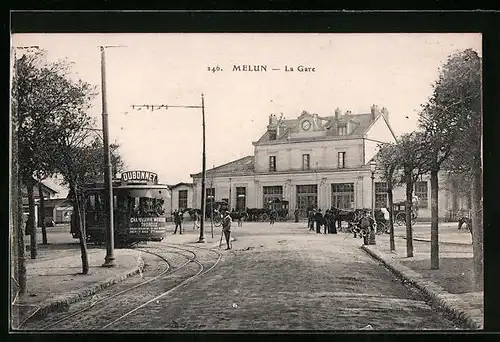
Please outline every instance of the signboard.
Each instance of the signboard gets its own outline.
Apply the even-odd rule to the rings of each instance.
[[[147,171],[129,171],[121,173],[121,178],[122,182],[127,183],[135,183],[154,184],[158,184],[158,175],[155,173]]]
[[[130,217],[129,233],[134,234],[141,234],[160,233],[164,232],[166,223],[166,217]]]

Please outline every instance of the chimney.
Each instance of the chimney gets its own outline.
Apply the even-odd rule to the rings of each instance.
[[[341,113],[340,108],[337,107],[335,110],[335,117],[336,121],[338,121]]]
[[[385,118],[387,121],[388,123],[389,121],[389,113],[387,109],[388,108],[383,107],[381,110],[382,114]]]
[[[375,105],[372,105],[371,110],[371,119],[374,120],[375,118],[380,112],[377,105],[373,104]]]

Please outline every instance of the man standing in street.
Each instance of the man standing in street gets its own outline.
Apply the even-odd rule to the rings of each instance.
[[[222,229],[226,240],[227,246],[227,250],[231,249],[230,243],[231,227],[232,220],[230,215],[229,211],[225,211],[224,218],[223,216],[222,223]]]
[[[323,216],[321,212],[321,209],[317,209],[319,210],[314,214],[314,219],[316,226],[316,233],[322,234],[321,233],[321,226],[323,223]]]
[[[175,210],[173,214],[174,215],[175,229],[173,234],[176,234],[177,230],[178,226],[179,228],[179,234],[182,235],[182,223],[183,217],[182,212],[180,212],[177,210]]]
[[[297,208],[294,213],[295,219],[295,223],[298,223],[299,221],[299,209]]]

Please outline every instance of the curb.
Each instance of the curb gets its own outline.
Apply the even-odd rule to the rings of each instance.
[[[104,280],[88,287],[82,289],[77,292],[73,292],[56,298],[56,299],[46,301],[42,303],[36,312],[25,321],[28,321],[34,319],[38,319],[42,318],[48,314],[54,312],[67,310],[70,305],[96,293],[108,287],[121,282],[131,276],[140,272],[144,266],[143,260],[138,266],[121,274]]]
[[[421,275],[396,261],[387,260],[382,256],[380,252],[372,250],[364,245],[360,247],[371,256],[382,263],[397,276],[415,287],[431,300],[433,304],[441,308],[448,314],[457,320],[461,322],[471,329],[478,330],[482,330],[483,328],[482,324],[478,322],[465,311],[457,307],[448,301],[447,298],[449,295],[443,288],[430,281],[425,280]]]
[[[453,242],[439,241],[440,244],[458,245],[463,246],[472,246],[472,244],[459,242]],[[431,241],[431,240],[419,238],[414,238],[411,240],[422,242],[426,242],[430,243]],[[395,237],[401,238],[406,240],[406,237],[401,235],[395,235]]]

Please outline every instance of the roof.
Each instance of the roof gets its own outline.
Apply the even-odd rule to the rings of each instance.
[[[64,184],[64,181],[62,177],[56,175],[56,176],[45,179],[42,183],[47,186],[55,190],[56,193],[55,198],[67,198],[69,192],[69,188],[68,186]]]
[[[368,130],[373,122],[371,113],[366,113],[354,114],[350,113],[347,115],[340,115],[339,120],[341,122],[346,122],[348,121],[355,126],[349,135],[340,136],[344,139],[349,136],[357,136],[365,134]],[[270,135],[269,131],[266,131],[256,142],[256,144],[271,142],[288,141],[291,133],[297,133],[300,119],[303,115],[311,115],[304,111],[303,114],[296,119],[290,119],[282,120],[280,126],[280,130],[284,130],[284,132],[279,134],[279,136],[272,140],[269,139]],[[335,120],[335,116],[328,116],[324,117],[319,117],[323,123],[324,131],[327,131],[326,124]],[[325,140],[338,139],[338,135],[327,135],[323,137],[314,137],[315,140]]]
[[[174,185],[169,185],[169,188],[172,189],[173,189],[180,186],[185,186],[192,187],[193,185],[193,183],[180,182]]]
[[[247,156],[230,162],[216,167],[208,170],[206,170],[206,175],[222,173],[243,173],[248,174],[254,172],[254,156],[250,155],[252,156]],[[191,174],[191,177],[201,177],[202,173]]]

